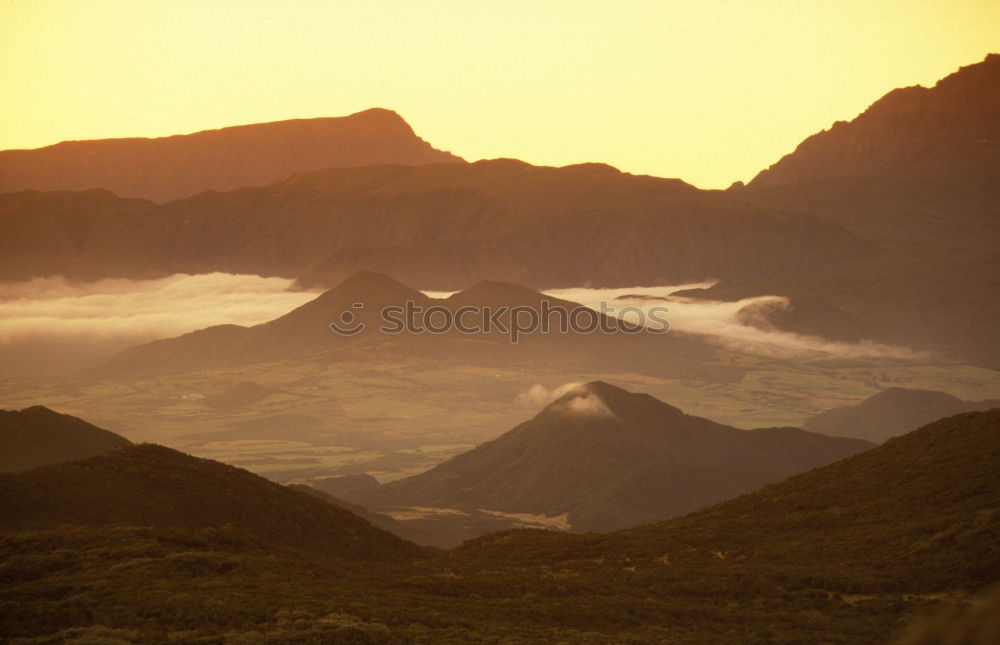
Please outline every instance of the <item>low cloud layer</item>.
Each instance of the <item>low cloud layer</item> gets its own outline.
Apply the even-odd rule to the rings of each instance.
[[[580,303],[599,310],[603,302],[620,307],[638,307],[646,311],[654,307],[667,307],[665,316],[672,330],[701,335],[708,341],[733,350],[777,358],[790,358],[820,356],[844,359],[869,358],[873,357],[903,359],[923,358],[922,354],[906,348],[865,341],[855,343],[829,340],[777,330],[765,330],[743,324],[738,319],[738,312],[749,305],[778,302],[787,304],[787,299],[777,296],[763,296],[730,302],[674,297],[669,297],[672,293],[688,289],[710,287],[713,281],[661,287],[643,287],[604,289],[562,289],[546,291],[549,295]]]
[[[314,298],[317,292],[291,291],[291,279],[215,273],[198,275],[179,274],[156,280],[107,279],[89,283],[74,283],[58,277],[0,284],[0,377],[68,372],[100,364],[112,354],[129,346],[220,324],[253,325],[278,317]],[[775,300],[775,295],[733,302],[719,302],[671,297],[668,302],[660,299],[682,289],[708,287],[711,281],[674,286],[607,289],[559,289],[548,294],[600,309],[601,303],[642,308],[665,307],[672,330],[702,335],[707,340],[735,350],[782,358],[819,355],[840,358],[886,357],[891,358],[921,358],[909,349],[868,342],[837,342],[780,331],[767,331],[739,323],[737,313],[747,305]],[[540,391],[524,393],[523,404],[538,409],[558,396],[539,385]]]
[[[292,280],[246,275],[213,273],[198,275],[179,274],[155,280],[106,279],[88,283],[72,283],[60,277],[38,278],[24,282],[0,283],[0,376],[36,374],[71,371],[100,363],[113,353],[131,345],[177,335],[216,324],[253,325],[275,318],[315,297],[315,293],[289,290]]]

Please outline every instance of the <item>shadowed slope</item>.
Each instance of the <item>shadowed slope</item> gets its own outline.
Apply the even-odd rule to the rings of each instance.
[[[806,210],[868,239],[891,239],[992,251],[1000,229],[1000,54],[991,54],[982,62],[961,68],[930,88],[916,86],[892,90],[851,122],[836,122],[830,129],[807,138],[790,154],[756,176],[747,190],[730,191],[750,201],[773,208],[796,208]]]
[[[930,180],[954,182],[993,183],[1000,174],[1000,157],[997,153],[1000,142],[1000,54],[990,54],[982,62],[965,67],[937,82],[933,88],[917,86],[896,89],[888,93],[851,122],[837,122],[830,129],[807,138],[795,151],[756,176],[750,186],[773,186],[815,179],[864,175],[893,177],[918,176]]]
[[[126,447],[89,459],[44,467],[23,473],[0,475],[0,505],[5,509],[0,525],[3,531],[48,529],[68,524],[91,526],[144,526],[190,528],[236,526],[267,542],[331,554],[338,557],[367,560],[408,560],[421,556],[421,549],[375,527],[347,511],[297,491],[279,485],[241,469],[178,452],[152,443]]]
[[[70,415],[60,414],[42,406],[35,406],[18,411],[0,410],[0,472],[16,472],[54,463],[89,458],[117,447],[131,444],[124,437],[97,427]]]
[[[744,431],[688,415],[645,394],[634,394],[600,381],[573,389],[534,417],[493,441],[451,459],[425,473],[385,485],[381,489],[354,492],[351,499],[374,505],[483,509],[554,516],[567,513],[573,530],[610,530],[670,517],[732,497],[803,470],[832,462],[868,448],[871,444],[858,440],[835,439],[790,428]]]
[[[704,567],[706,572],[725,569],[730,575],[778,573],[784,584],[821,588],[863,591],[899,590],[916,593],[995,582],[1000,576],[1000,553],[996,549],[996,532],[1000,525],[1000,409],[948,417],[848,459],[789,478],[759,491],[683,517],[602,536],[586,537],[537,532],[527,532],[483,537],[456,550],[456,557],[482,565],[498,562],[511,566],[540,559],[547,564],[581,562],[589,558],[631,561],[639,566],[663,569],[664,556],[676,567]]]

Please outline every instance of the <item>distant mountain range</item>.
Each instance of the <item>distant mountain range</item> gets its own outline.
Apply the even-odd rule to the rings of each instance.
[[[982,62],[962,68],[933,87],[893,91],[854,120],[816,135],[746,186],[723,191],[701,191],[679,180],[632,176],[598,163],[547,169],[508,159],[459,164],[426,147],[392,112],[371,111],[338,120],[335,129],[370,122],[376,131],[390,130],[427,153],[418,160],[400,153],[394,164],[328,168],[282,166],[287,150],[312,149],[301,137],[333,151],[320,135],[291,133],[319,124],[310,121],[273,125],[275,153],[263,146],[254,167],[280,168],[268,179],[231,178],[230,192],[206,192],[160,205],[109,194],[110,182],[86,192],[12,192],[0,196],[0,280],[59,274],[80,280],[220,271],[294,277],[303,285],[330,287],[365,268],[402,277],[421,289],[461,289],[482,280],[499,280],[536,288],[678,284],[712,278],[723,281],[701,297],[736,300],[759,295],[781,295],[793,301],[793,312],[746,312],[755,324],[838,340],[868,340],[911,347],[946,359],[993,367],[1000,365],[1000,344],[991,321],[1000,318],[1000,256],[993,242],[1000,237],[1000,104],[997,100],[1000,55],[990,55]],[[129,167],[148,175],[162,163],[208,176],[201,167],[166,159],[129,161]],[[229,136],[228,131],[177,138],[212,157],[209,139]],[[0,175],[15,168],[13,152],[0,153]],[[395,142],[371,148],[392,157]],[[251,133],[270,124],[233,129]],[[240,166],[225,156],[221,167]]]
[[[705,279],[771,276],[859,257],[865,244],[847,231],[801,211],[762,208],[730,198],[726,193],[700,191],[678,180],[631,176],[599,163],[559,168],[536,167],[514,160],[492,160],[466,164],[404,165],[338,168],[299,174],[267,186],[201,194],[161,205],[119,198],[102,190],[79,192],[18,192],[1,195],[0,279],[25,279],[35,275],[62,274],[70,278],[129,277],[219,271],[293,277],[308,286],[330,286],[363,269],[407,276],[422,289],[456,289],[481,280],[495,279],[538,287],[601,285],[675,284]],[[809,254],[789,250],[810,248]]]
[[[631,393],[603,382],[592,382],[569,391],[533,418],[496,439],[448,460],[426,472],[381,486],[344,492],[348,499],[380,511],[401,507],[428,507],[474,511],[482,509],[513,514],[565,515],[573,531],[608,531],[680,515],[750,491],[790,475],[853,455],[873,446],[866,441],[837,439],[792,428],[773,428],[745,431],[689,415],[648,395]]]
[[[27,190],[72,190],[107,189],[118,195],[164,202],[211,190],[217,191],[272,184],[293,174],[326,168],[389,164],[461,163],[461,158],[435,149],[418,137],[397,113],[383,109],[371,109],[340,118],[301,119],[232,127],[160,138],[134,138],[81,141],[68,141],[36,150],[9,150],[0,152],[0,193]]]
[[[0,410],[0,472],[16,472],[56,463],[87,458],[98,455],[116,447],[128,446],[131,442],[119,435],[92,425],[78,418],[55,412],[42,406],[35,406],[21,410]]]
[[[880,443],[940,418],[964,412],[1000,408],[1000,399],[976,401],[965,401],[944,392],[902,388],[897,387],[885,390],[855,405],[835,408],[818,414],[806,420],[802,426],[807,430],[833,436],[854,437]]]
[[[365,271],[356,274],[311,301],[274,320],[252,327],[221,325],[129,348],[113,357],[97,372],[106,375],[146,375],[209,369],[224,366],[300,358],[331,361],[420,359],[469,365],[529,363],[537,368],[546,366],[566,372],[579,369],[602,370],[619,365],[632,371],[670,375],[717,375],[724,369],[708,364],[713,349],[693,337],[672,333],[625,333],[629,326],[614,318],[589,310],[577,317],[584,331],[563,333],[559,321],[568,319],[584,306],[545,295],[525,287],[501,282],[482,282],[444,299],[433,299],[383,274]],[[522,334],[511,342],[512,309],[522,307],[521,329],[530,327],[530,311],[540,319],[549,310],[548,330]],[[437,315],[414,314],[412,332],[402,328],[407,302],[426,311],[438,307]],[[455,321],[463,308],[468,308],[461,321],[468,331],[441,327],[449,314]],[[363,330],[352,336],[333,332],[330,324],[339,324],[345,329],[364,324]],[[395,312],[382,317],[386,307],[396,307]],[[343,323],[343,314],[350,314],[350,323]],[[588,325],[595,327],[593,333],[584,333]]]

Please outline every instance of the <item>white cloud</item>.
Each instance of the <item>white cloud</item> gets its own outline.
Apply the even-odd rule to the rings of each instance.
[[[874,357],[905,359],[926,358],[924,354],[907,348],[877,343],[870,341],[853,342],[834,341],[777,330],[765,330],[740,323],[736,313],[750,304],[769,303],[787,305],[787,298],[769,295],[728,302],[670,296],[669,301],[654,298],[667,297],[676,291],[712,286],[713,282],[707,282],[658,287],[642,287],[603,289],[561,289],[546,291],[549,295],[577,302],[599,311],[603,303],[617,307],[629,306],[648,311],[653,307],[666,307],[668,311],[665,316],[672,330],[700,335],[707,341],[733,350],[765,356],[784,358],[823,356],[848,359]],[[636,298],[619,299],[627,295],[641,296]]]
[[[540,384],[536,384],[524,392],[517,395],[516,402],[520,405],[535,409],[543,407],[551,403],[565,394],[569,391],[581,385],[581,383],[575,382],[569,382],[551,389]]]
[[[22,282],[0,284],[0,375],[30,373],[39,366],[51,364],[62,372],[100,363],[113,353],[130,345],[178,335],[217,324],[253,325],[275,318],[314,298],[316,293],[289,290],[293,281],[282,278],[264,278],[259,276],[212,273],[198,275],[178,274],[159,279],[144,280],[108,279],[87,283],[73,283],[61,277],[38,278]]]
[[[599,397],[592,393],[588,392],[580,396],[575,396],[569,399],[566,404],[568,411],[575,414],[587,416],[616,417],[616,416]]]

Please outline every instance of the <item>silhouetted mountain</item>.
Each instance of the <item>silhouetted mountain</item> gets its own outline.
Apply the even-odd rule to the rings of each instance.
[[[17,411],[0,410],[0,472],[17,472],[55,463],[82,459],[95,456],[117,447],[131,444],[126,438],[106,430],[101,429],[73,416],[57,413],[40,405]]]
[[[791,298],[795,312],[768,312],[766,323],[808,334],[902,345],[981,365],[1000,366],[1000,342],[991,323],[999,317],[1000,259],[993,240],[1000,239],[997,74],[1000,56],[959,70],[930,89],[912,88],[890,94],[857,119],[814,137],[746,187],[723,191],[700,191],[682,181],[626,175],[600,163],[545,169],[509,159],[415,166],[391,165],[330,169],[296,175],[271,185],[222,193],[208,192],[159,206],[102,193],[17,193],[0,195],[0,280],[59,274],[72,278],[127,277],[218,271],[294,277],[307,286],[332,286],[363,268],[400,276],[422,289],[458,289],[480,280],[501,280],[533,287],[658,285],[718,278],[734,297],[771,294]]]
[[[856,256],[861,251],[858,240],[835,225],[826,224],[806,214],[738,205],[724,195],[702,192],[680,181],[628,175],[609,169],[535,167],[518,162],[497,160],[465,164],[345,168],[302,174],[270,186],[223,193],[206,193],[160,206],[102,196],[100,219],[85,211],[77,202],[97,199],[86,195],[22,192],[0,196],[0,238],[5,256],[0,279],[20,279],[57,273],[72,278],[147,276],[152,267],[163,274],[219,271],[297,277],[306,285],[333,286],[363,268],[406,277],[411,283],[427,289],[452,289],[490,278],[534,286],[672,284],[715,276],[722,278],[773,275]],[[132,212],[142,206],[144,217],[136,218]],[[39,257],[22,257],[47,248]],[[787,252],[808,247],[811,253]]]
[[[494,440],[453,458],[424,473],[366,491],[350,491],[349,499],[377,508],[397,506],[479,509],[553,516],[567,514],[572,529],[606,531],[674,516],[730,498],[792,474],[852,455],[872,445],[865,441],[836,439],[791,428],[778,428],[744,431],[688,415],[645,394],[634,394],[599,381],[571,390],[533,418]]]
[[[371,109],[347,117],[303,119],[230,127],[162,138],[131,138],[65,142],[39,149],[0,151],[0,193],[24,190],[71,190],[106,189],[125,197],[138,197],[160,202],[192,195],[208,190],[225,190],[270,184],[297,173],[333,167],[349,167],[379,164],[419,164],[461,162],[459,157],[437,150],[421,139],[397,113],[383,109]]]
[[[529,562],[543,562],[550,570],[562,566],[573,570],[593,561],[612,567],[623,563],[642,568],[643,576],[684,576],[686,571],[698,571],[697,577],[734,576],[737,570],[776,573],[785,588],[839,589],[846,593],[904,592],[914,594],[985,585],[1000,579],[1000,553],[996,548],[996,532],[1000,525],[1000,469],[1000,409],[950,416],[842,461],[798,475],[739,498],[679,518],[606,535],[578,536],[536,531],[486,536],[457,549],[456,556],[475,566],[523,567]]]
[[[158,374],[307,357],[319,361],[424,359],[448,363],[481,365],[529,363],[535,368],[548,366],[566,371],[575,369],[606,370],[618,365],[633,372],[692,376],[724,373],[726,368],[709,364],[713,349],[698,340],[673,333],[653,334],[575,303],[544,295],[522,286],[487,281],[442,300],[430,298],[382,274],[362,271],[280,318],[250,328],[233,325],[221,325],[130,348],[112,357],[99,372],[112,375]],[[515,316],[523,332],[512,343],[514,323]],[[533,331],[529,328],[537,320],[540,326],[543,316],[549,326]],[[334,333],[332,323],[349,332],[356,328],[358,333]],[[448,321],[458,321],[460,316],[464,331]],[[412,316],[405,312],[412,305]]]
[[[843,226],[869,240],[883,238],[991,251],[1000,232],[997,205],[1000,201],[1000,54],[990,54],[983,62],[965,67],[938,82],[932,89],[917,86],[893,90],[849,123],[842,122],[803,141],[796,150],[757,176],[741,194],[745,199],[774,208],[800,208]]]
[[[851,122],[838,121],[832,128],[807,138],[795,151],[756,176],[749,186],[773,186],[810,180],[858,176],[917,177],[927,180],[994,183],[1000,174],[1000,54],[990,54],[982,62],[964,67],[941,80],[932,88],[917,86],[895,89],[884,96]]]
[[[5,509],[0,521],[0,531],[19,531],[45,529],[68,525],[93,526],[135,526],[197,528],[233,526],[245,530],[264,541],[353,559],[404,561],[421,556],[421,549],[371,525],[354,514],[305,494],[271,482],[239,468],[190,456],[152,443],[125,447],[88,459],[47,466],[22,473],[0,475],[0,505]]]
[[[944,392],[901,388],[897,387],[885,390],[853,406],[838,407],[818,414],[806,420],[802,425],[807,430],[834,436],[854,437],[880,443],[940,418],[966,412],[1000,407],[1000,400],[965,401]]]
[[[845,262],[762,280],[746,277],[713,288],[712,295],[728,300],[757,295],[781,295],[796,300],[819,297],[854,320],[837,325],[848,339],[859,328],[867,338],[931,351],[947,357],[993,367],[1000,365],[1000,342],[992,329],[979,321],[998,319],[1000,307],[995,295],[1000,289],[1000,257],[995,250],[1000,228],[1000,55],[990,54],[984,61],[960,69],[931,88],[915,87],[893,90],[848,124],[842,122],[805,140],[796,150],[759,175],[746,187],[725,191],[748,206],[806,211],[872,242],[865,252]],[[813,321],[806,326],[815,334],[831,326]]]

